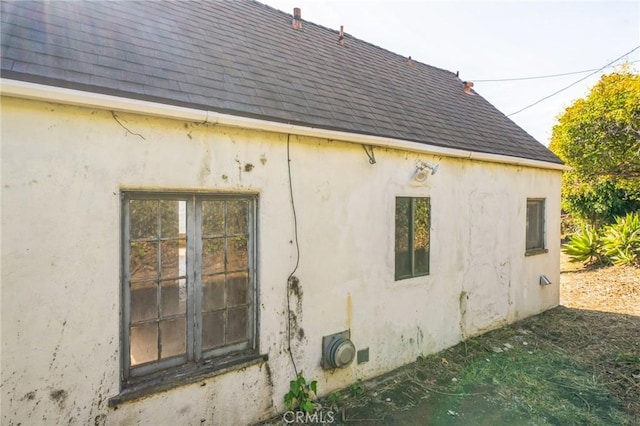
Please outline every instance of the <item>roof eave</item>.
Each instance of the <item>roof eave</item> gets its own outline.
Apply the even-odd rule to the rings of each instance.
[[[292,124],[221,113],[202,109],[183,107],[122,97],[3,78],[0,78],[0,93],[5,96],[71,105],[148,115],[176,119],[272,132],[299,135],[408,151],[426,154],[527,167],[565,171],[571,168],[562,164],[538,160],[450,148],[398,139]]]

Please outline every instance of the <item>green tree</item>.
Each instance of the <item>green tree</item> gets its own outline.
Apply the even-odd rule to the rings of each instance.
[[[585,98],[577,100],[561,114],[553,131],[549,148],[573,169],[565,174],[563,180],[563,209],[580,221],[596,225],[613,222],[615,216],[621,216],[628,212],[640,209],[640,76],[626,67],[602,77]]]

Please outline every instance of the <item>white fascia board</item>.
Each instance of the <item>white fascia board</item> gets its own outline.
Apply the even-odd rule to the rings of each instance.
[[[570,170],[570,167],[561,164],[515,157],[442,147],[398,139],[389,138],[310,127],[250,118],[191,108],[182,107],[115,96],[7,79],[0,79],[0,95],[5,96],[79,106],[183,120],[234,127],[319,138],[401,150],[425,154],[528,167],[557,170]]]

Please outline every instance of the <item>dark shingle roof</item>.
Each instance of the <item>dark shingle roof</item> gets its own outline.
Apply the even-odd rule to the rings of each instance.
[[[411,141],[445,147],[561,163],[557,157],[481,97],[464,94],[461,80],[451,72],[414,61],[410,67],[406,58],[347,35],[344,47],[337,44],[339,32],[305,21],[301,31],[291,29],[292,16],[251,0],[202,2],[100,1],[1,1],[1,77],[159,102],[275,121]]]

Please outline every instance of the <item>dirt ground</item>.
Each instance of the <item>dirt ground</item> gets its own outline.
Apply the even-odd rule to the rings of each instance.
[[[537,316],[468,340],[439,353],[419,358],[416,362],[375,379],[354,385],[317,402],[317,421],[293,422],[279,415],[263,425],[304,424],[366,425],[552,425],[565,424],[614,425],[640,425],[640,269],[628,267],[609,267],[594,269],[562,259],[560,306]]]
[[[560,305],[573,308],[640,316],[640,268],[613,266],[601,268],[588,268],[582,264],[569,262],[567,257],[563,255],[561,270],[561,286]]]

